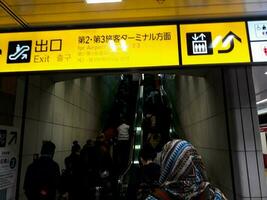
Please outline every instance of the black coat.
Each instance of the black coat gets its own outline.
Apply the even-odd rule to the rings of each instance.
[[[29,200],[54,200],[56,197],[56,192],[58,188],[59,184],[60,176],[60,170],[58,164],[49,157],[47,157],[41,156],[40,158],[28,166],[25,177],[24,186],[25,193],[28,199]]]

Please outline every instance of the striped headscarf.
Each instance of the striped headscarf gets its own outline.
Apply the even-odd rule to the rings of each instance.
[[[209,195],[205,195],[205,200],[214,200],[212,199],[220,200],[226,199],[222,193],[217,189],[212,187],[208,181],[207,174],[202,162],[201,157],[197,152],[195,148],[188,142],[183,140],[174,140],[167,143],[164,147],[160,158],[161,172],[159,182],[164,191],[168,193],[170,197],[172,197],[175,199],[182,199],[189,200],[200,195],[200,194],[204,192]],[[147,199],[157,199],[151,196],[150,195]]]

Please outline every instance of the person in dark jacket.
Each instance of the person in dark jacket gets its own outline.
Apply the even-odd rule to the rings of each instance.
[[[94,189],[93,191],[95,180],[95,175],[96,177],[94,170],[94,163],[92,162],[92,158],[94,158],[95,154],[95,150],[94,143],[90,138],[86,143],[81,150],[81,155],[82,163],[84,170],[83,178],[84,180],[84,195],[85,195],[87,199],[92,199],[92,198],[94,194]]]
[[[143,148],[141,150],[139,155],[140,163],[140,181],[138,191],[137,199],[144,199],[149,193],[153,191],[154,188],[158,187],[158,182],[160,175],[160,167],[156,162],[155,164],[154,160],[156,156],[156,152],[154,148],[149,144],[145,144]]]
[[[68,157],[65,158],[65,168],[66,166],[65,175],[65,189],[68,194],[68,196],[69,200],[82,200],[84,197],[83,184],[84,186],[84,177],[83,177],[85,172],[80,154],[81,147],[78,143],[78,141],[74,141],[72,146],[71,153]]]
[[[53,156],[55,151],[55,144],[49,141],[44,141],[42,147],[41,152],[41,156],[31,164],[27,167],[24,184],[24,188],[25,194],[28,200],[55,200],[58,187],[59,186],[60,172],[58,164],[53,160]]]

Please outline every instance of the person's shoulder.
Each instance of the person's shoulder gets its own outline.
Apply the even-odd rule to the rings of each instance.
[[[145,166],[145,171],[150,171],[148,172],[156,171],[160,171],[160,165],[156,163],[152,162],[153,163],[149,163],[149,164]]]
[[[63,160],[67,161],[71,159],[71,156],[70,155],[64,158],[66,159]]]
[[[175,143],[181,145],[188,145],[192,146],[192,145],[189,141],[182,139],[176,139],[172,141],[169,142],[171,143]]]
[[[160,165],[154,162],[153,162],[149,164],[152,166],[150,167],[155,168],[160,168]]]
[[[127,128],[131,127],[127,124],[125,123],[124,123],[121,125]]]
[[[55,171],[60,171],[60,168],[58,163],[53,160],[52,161],[52,165]]]
[[[52,160],[53,165],[58,167],[59,165],[56,161]]]
[[[36,165],[36,163],[37,161],[30,163],[27,168],[28,171],[30,171],[34,169]]]
[[[45,167],[59,168],[59,166],[57,162],[52,159],[46,159],[44,163],[43,162],[44,167],[47,166]]]

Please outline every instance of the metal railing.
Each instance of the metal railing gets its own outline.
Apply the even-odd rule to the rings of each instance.
[[[129,178],[131,169],[133,165],[139,164],[138,158],[139,156],[139,152],[142,145],[143,140],[142,129],[141,127],[143,118],[143,85],[142,76],[139,80],[138,92],[137,97],[136,105],[136,109],[133,126],[133,132],[131,140],[131,146],[129,154],[129,159],[128,166],[123,173],[119,176],[118,183],[119,195],[120,199],[125,199],[127,192]]]

